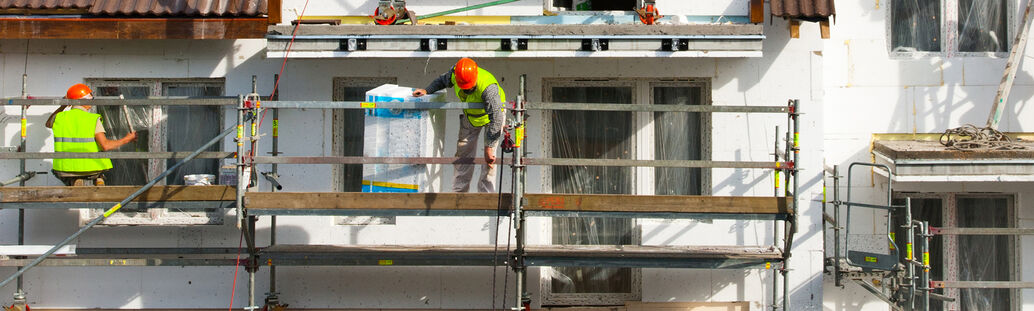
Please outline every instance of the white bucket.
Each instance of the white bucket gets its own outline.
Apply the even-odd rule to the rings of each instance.
[[[193,174],[189,175],[184,175],[184,181],[185,185],[191,186],[204,185],[213,185],[215,182],[215,175],[209,174]]]

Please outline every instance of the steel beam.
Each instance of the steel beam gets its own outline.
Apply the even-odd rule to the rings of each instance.
[[[73,158],[77,159],[84,158],[128,159],[178,159],[185,158],[191,154],[191,152],[106,152],[86,153],[64,152],[0,152],[0,159],[48,159],[63,158],[61,159]],[[234,153],[230,152],[203,152],[195,158],[208,159],[221,159],[233,157]]]
[[[1021,289],[1034,288],[1034,282],[1004,281],[931,281],[932,287],[935,288],[997,288],[1006,289],[1010,288],[1015,289]]]
[[[155,96],[142,99],[125,99],[98,97],[90,100],[72,100],[60,98],[42,99],[32,99],[10,98],[3,99],[7,105],[26,105],[45,106],[68,105],[80,105],[87,104],[93,106],[120,106],[124,105],[129,106],[229,106],[237,104],[237,97],[219,97],[209,98],[187,97],[159,97]]]
[[[786,167],[788,163],[784,162],[744,161],[717,161],[695,160],[636,160],[614,159],[587,159],[565,158],[525,158],[523,164],[534,166],[619,166],[642,167],[670,167],[693,168],[743,168],[776,169],[780,167]],[[253,158],[255,164],[484,164],[484,158],[430,157],[374,157],[340,156],[309,157],[301,156],[258,156]],[[502,164],[509,164],[513,161],[508,161]]]

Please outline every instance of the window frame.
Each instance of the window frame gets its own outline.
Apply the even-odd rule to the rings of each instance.
[[[961,192],[902,192],[894,191],[892,199],[918,198],[927,199],[940,199],[942,203],[941,209],[942,217],[946,227],[958,227],[957,217],[958,211],[957,201],[961,198],[1003,198],[1007,199],[1009,228],[1016,228],[1019,223],[1017,201],[1017,194],[1011,193],[983,193]],[[942,268],[946,281],[958,281],[959,268],[958,247],[958,239],[956,235],[943,235],[943,248],[940,255],[944,259]],[[1022,278],[1021,245],[1021,235],[1011,235],[1007,257],[1013,261],[1010,267],[1010,279],[1017,281]],[[946,296],[956,298],[955,302],[945,302],[946,309],[956,310],[960,308],[959,304],[960,292],[958,288],[949,288],[945,290]],[[1011,289],[1010,294],[1010,310],[1020,310],[1023,296],[1020,289]]]
[[[654,87],[701,87],[701,105],[712,105],[711,79],[706,78],[542,78],[542,101],[549,102],[552,98],[552,87],[632,87],[632,103],[639,105],[651,105],[654,101],[653,93]],[[539,280],[543,305],[620,305],[628,301],[638,301],[642,299],[642,268],[632,268],[631,294],[609,293],[552,293],[552,278],[553,268],[543,267]],[[632,129],[631,146],[637,159],[654,158],[655,139],[653,121],[655,112],[631,112]],[[654,168],[650,167],[632,168],[632,194],[654,195]],[[712,113],[701,113],[701,159],[710,161],[712,148],[711,129]],[[553,126],[550,111],[544,110],[541,115],[542,125],[541,154],[551,155]],[[712,191],[711,170],[704,167],[701,171],[701,195],[710,195]],[[542,192],[553,193],[552,172],[549,168],[541,170]],[[642,244],[642,231],[638,219],[633,219],[633,243]],[[548,225],[543,229],[544,236],[552,236],[552,226]]]
[[[347,87],[369,85],[375,87],[384,84],[397,84],[397,77],[332,77],[332,92],[331,96],[333,101],[344,101],[344,89]],[[394,225],[396,221],[396,217],[392,216],[335,216],[333,222],[336,225]],[[343,109],[332,109],[332,156],[343,156],[344,138],[341,128],[344,126],[345,116]],[[332,191],[337,192],[344,192],[344,168],[345,164],[332,165],[331,171],[332,175]]]
[[[217,86],[222,88],[225,95],[226,89],[226,78],[85,78],[83,82],[93,89],[100,87],[148,87],[150,96],[160,96],[167,91],[167,86],[172,85]],[[168,139],[167,135],[169,131],[168,124],[162,114],[163,112],[162,106],[157,105],[152,107],[152,120],[163,120],[149,126],[150,140],[149,150],[156,152],[167,151]],[[150,181],[167,169],[166,159],[148,159],[146,178]],[[221,112],[217,116],[220,127],[225,122],[225,114]],[[156,185],[166,185],[164,178]],[[219,144],[217,148],[222,151],[223,146]]]
[[[918,52],[893,52],[893,19],[894,1],[888,1],[885,16],[885,34],[886,48],[891,59],[908,59],[942,57],[982,57],[1001,58],[1008,57],[1015,37],[1016,27],[1016,3],[1012,0],[1006,0],[1006,22],[1007,36],[1006,41],[1009,46],[1005,52],[960,52],[958,44],[959,35],[958,30],[959,20],[958,16],[959,0],[939,0],[941,4],[940,9],[940,45],[941,51],[937,52],[924,51]]]

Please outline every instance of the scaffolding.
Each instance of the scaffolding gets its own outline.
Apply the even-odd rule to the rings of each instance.
[[[1,152],[0,159],[100,158],[141,159],[185,159],[142,188],[134,186],[78,187],[0,187],[0,207],[11,209],[74,208],[103,208],[108,210],[38,258],[0,257],[0,266],[23,267],[0,283],[1,287],[18,278],[17,293],[22,293],[21,274],[35,266],[244,266],[249,274],[249,308],[256,309],[255,274],[262,265],[271,269],[266,305],[277,303],[276,266],[508,266],[516,275],[515,295],[510,306],[529,308],[527,266],[585,266],[722,269],[763,269],[772,271],[772,310],[790,310],[788,267],[796,231],[799,149],[799,100],[789,100],[787,106],[633,105],[578,103],[526,103],[525,78],[523,74],[513,110],[516,122],[510,125],[522,133],[528,110],[583,110],[651,112],[767,113],[788,115],[784,146],[776,134],[774,161],[647,160],[547,158],[531,158],[522,144],[516,146],[512,158],[501,164],[511,166],[511,193],[417,193],[279,192],[279,164],[485,164],[483,159],[455,158],[398,158],[281,156],[279,149],[279,109],[309,108],[326,109],[451,109],[484,108],[482,103],[425,103],[263,100],[256,93],[229,98],[93,99],[90,105],[236,105],[237,122],[195,152],[110,152],[83,154],[44,152]],[[502,258],[489,246],[433,245],[399,246],[329,245],[284,245],[276,243],[276,217],[295,215],[434,216],[509,216],[512,222],[515,247]],[[526,193],[526,167],[554,165],[766,169],[775,171],[775,194],[770,197],[662,195],[545,194]],[[773,224],[772,245],[760,246],[526,245],[526,219],[535,216],[629,217],[633,218],[770,220]],[[74,256],[50,257],[53,253],[119,209],[142,209],[159,207],[185,209],[234,209],[246,244],[247,258],[235,259],[236,248],[77,248]],[[238,180],[237,186],[154,186],[170,171],[190,158],[224,158],[235,157]],[[259,117],[266,109],[272,109],[272,151],[269,156],[256,156],[260,136],[258,130]],[[271,217],[270,246],[257,246],[255,226],[259,216]],[[7,99],[7,105],[69,105],[75,102],[62,99]],[[234,132],[237,152],[201,152]],[[269,192],[257,192],[258,171],[256,165],[271,165],[271,171],[260,174],[272,184]],[[24,223],[19,217],[19,245]],[[778,292],[780,275],[783,281],[781,296]]]

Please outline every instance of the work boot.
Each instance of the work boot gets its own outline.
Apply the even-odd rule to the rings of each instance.
[[[80,186],[84,186],[85,185],[85,181],[84,180],[80,178],[75,178],[72,184],[72,186],[76,186],[76,187]]]
[[[94,185],[97,186],[105,186],[105,183],[103,179],[99,177],[94,180]]]

